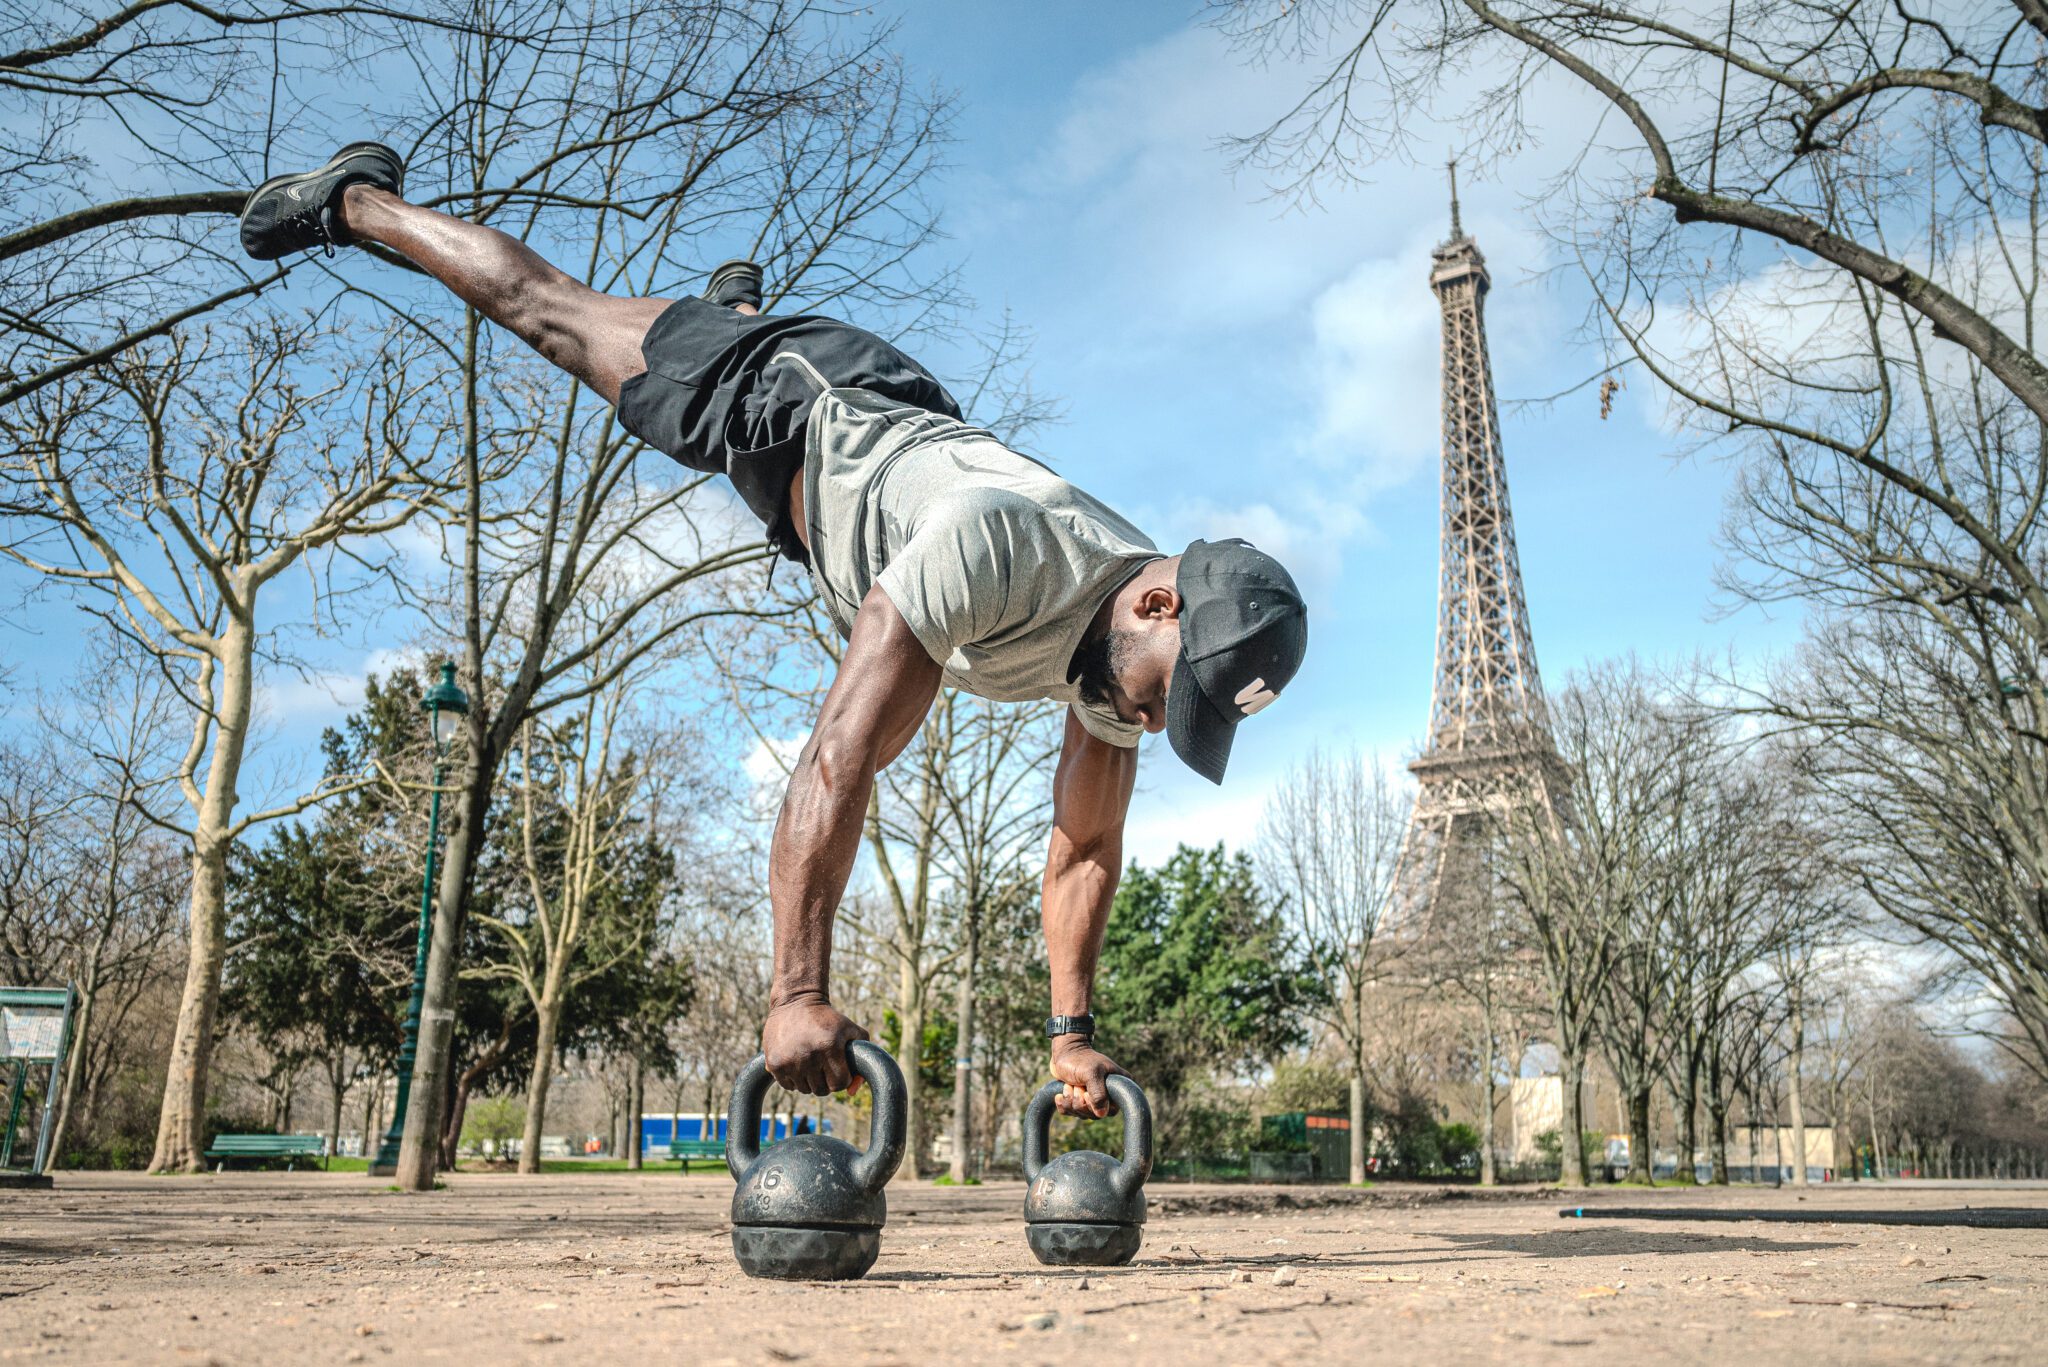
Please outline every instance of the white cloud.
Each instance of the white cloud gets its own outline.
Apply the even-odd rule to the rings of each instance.
[[[379,648],[368,653],[356,668],[303,673],[293,670],[276,670],[259,682],[254,701],[255,720],[265,725],[290,728],[321,727],[333,724],[362,705],[369,676],[387,677],[394,668],[421,666],[418,652],[401,648]]]
[[[1129,377],[1149,386],[1141,403],[1205,402],[1218,386],[1248,390],[1270,421],[1216,448],[1230,470],[1193,465],[1179,495],[1138,510],[1165,545],[1196,535],[1247,535],[1283,559],[1307,588],[1338,582],[1347,546],[1372,533],[1370,506],[1386,490],[1433,474],[1438,447],[1438,303],[1428,284],[1431,249],[1449,234],[1448,184],[1435,156],[1373,167],[1369,186],[1331,187],[1319,205],[1298,209],[1271,198],[1254,177],[1232,178],[1219,139],[1262,127],[1298,99],[1311,73],[1302,66],[1249,64],[1213,30],[1195,26],[1121,58],[1076,80],[1068,111],[1041,153],[978,208],[1003,220],[998,237],[1036,232],[1031,245],[1051,258],[1026,270],[1063,271],[1084,284],[1076,302],[1049,287],[1028,308],[1068,367],[1090,371],[1067,382],[1082,388]],[[1518,369],[1552,367],[1567,322],[1530,274],[1547,265],[1545,241],[1505,204],[1500,186],[1467,183],[1465,224],[1479,237],[1494,274],[1489,323],[1496,354]],[[1257,497],[1243,502],[1208,490],[1242,487],[1252,474]],[[1581,103],[1565,99],[1557,112],[1563,121],[1582,121]],[[1245,409],[1243,394],[1217,398],[1221,412]],[[1548,377],[1506,387],[1510,395],[1546,384]]]

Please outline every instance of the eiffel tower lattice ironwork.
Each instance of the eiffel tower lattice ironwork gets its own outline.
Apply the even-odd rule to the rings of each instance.
[[[1533,804],[1554,811],[1564,792],[1563,769],[1554,747],[1524,599],[1482,308],[1491,283],[1484,257],[1461,223],[1452,163],[1450,239],[1433,250],[1430,283],[1442,309],[1442,509],[1438,628],[1430,726],[1424,752],[1409,766],[1419,785],[1397,869],[1394,912],[1409,929],[1421,929],[1450,888],[1470,886],[1487,815]]]

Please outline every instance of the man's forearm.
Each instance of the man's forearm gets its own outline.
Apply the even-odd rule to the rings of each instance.
[[[791,778],[772,842],[769,883],[774,925],[774,967],[769,1006],[828,1001],[833,918],[858,853],[861,831],[874,780],[868,766],[828,757],[815,741],[807,746]]]
[[[1084,1015],[1092,1009],[1092,992],[1104,930],[1120,875],[1120,842],[1104,841],[1087,850],[1059,847],[1064,843],[1056,833],[1043,887],[1043,924],[1050,968],[1051,1010],[1054,1015]]]

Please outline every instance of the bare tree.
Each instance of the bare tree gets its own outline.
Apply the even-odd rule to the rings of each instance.
[[[1316,751],[1289,771],[1268,801],[1259,836],[1260,861],[1271,886],[1284,895],[1312,971],[1323,981],[1330,1004],[1322,1021],[1342,1042],[1348,1067],[1352,1142],[1349,1179],[1354,1185],[1366,1182],[1368,1046],[1372,988],[1389,973],[1397,954],[1376,940],[1389,902],[1411,801],[1391,784],[1377,756],[1355,751],[1334,757]]]
[[[1563,1101],[1562,1181],[1580,1186],[1586,1179],[1577,1137],[1584,1129],[1580,1095],[1586,1059],[1596,1037],[1607,1035],[1609,1060],[1627,1073],[1616,1078],[1634,1113],[1656,1084],[1658,1057],[1643,1047],[1634,1012],[1616,1013],[1615,1001],[1632,1002],[1640,992],[1630,985],[1642,970],[1625,962],[1643,953],[1631,930],[1653,914],[1657,828],[1680,774],[1667,765],[1682,735],[1650,703],[1650,684],[1639,664],[1599,665],[1568,685],[1551,703],[1557,747],[1573,784],[1569,813],[1556,819],[1541,811],[1500,813],[1494,867],[1519,924],[1518,936],[1542,974],[1552,1042],[1559,1055]],[[1611,985],[1619,973],[1625,983],[1617,995]]]
[[[90,653],[63,707],[47,698],[39,709],[41,730],[49,740],[43,759],[71,792],[68,829],[60,847],[79,873],[66,900],[64,927],[50,939],[68,955],[67,973],[79,992],[71,1047],[52,1131],[50,1153],[59,1154],[77,1116],[91,1120],[96,1094],[122,1049],[122,1029],[144,992],[161,979],[180,928],[180,909],[190,878],[180,850],[155,819],[165,800],[180,702],[152,659],[109,645]]]
[[[649,295],[688,293],[706,256],[747,248],[770,270],[774,297],[820,305],[877,303],[911,324],[945,291],[905,266],[935,227],[916,190],[944,133],[945,102],[917,95],[886,46],[887,30],[852,29],[796,0],[668,6],[641,0],[605,0],[565,42],[531,45],[508,31],[462,35],[424,59],[459,92],[451,118],[424,125],[408,189],[415,199],[519,235],[600,291]],[[694,592],[725,572],[767,561],[773,552],[736,528],[705,478],[653,480],[638,459],[643,450],[562,377],[498,359],[480,319],[439,295],[391,297],[426,331],[449,338],[463,393],[445,422],[463,437],[462,476],[442,526],[447,575],[425,596],[460,623],[462,671],[475,693],[437,900],[420,1047],[397,1179],[404,1190],[425,1190],[457,1120],[450,1112],[450,1031],[467,895],[500,767],[528,720],[582,697],[601,682],[581,671],[592,653],[605,649],[619,671],[713,615],[758,612],[747,594],[715,602]],[[637,590],[571,643],[557,637],[582,593],[623,565],[635,569]]]
[[[503,940],[507,953],[494,967],[517,982],[531,1005],[536,1025],[535,1050],[527,1087],[525,1133],[519,1171],[537,1174],[540,1145],[565,1013],[576,990],[640,949],[650,899],[659,899],[663,887],[628,886],[651,876],[665,882],[664,872],[637,867],[628,847],[635,833],[633,810],[645,780],[644,756],[628,753],[621,730],[630,675],[579,712],[563,712],[546,725],[529,718],[512,757],[520,858],[520,893],[499,914],[482,917],[482,924]]]
[[[314,591],[332,609],[356,583],[361,561],[336,555],[338,543],[371,539],[403,525],[419,508],[414,496],[438,447],[419,427],[420,402],[433,377],[404,346],[319,368],[303,357],[332,331],[314,322],[276,318],[203,334],[174,334],[0,411],[0,516],[9,519],[0,553],[43,578],[50,591],[67,593],[105,628],[175,671],[189,720],[189,743],[172,771],[189,816],[175,827],[191,844],[190,954],[153,1170],[200,1168],[205,1093],[223,960],[227,851],[251,825],[308,807],[318,792],[254,813],[243,808],[239,789],[251,739],[259,658],[279,652],[280,629],[259,627],[261,595],[288,570],[309,563]]]
[[[976,1098],[976,1060],[983,1053],[978,1007],[985,940],[1002,934],[1012,922],[1034,919],[1039,869],[1050,823],[1052,767],[1057,759],[1062,708],[1045,704],[1001,704],[969,696],[957,696],[946,703],[954,759],[947,765],[953,780],[943,790],[939,837],[959,913],[961,950],[956,972],[954,1017],[957,1039],[951,1131],[951,1175],[956,1184],[975,1179],[973,1117]],[[1001,1074],[996,1070],[985,1081],[986,1087],[1000,1088]]]
[[[1650,374],[1702,447],[1744,460],[1729,532],[1742,559],[1726,577],[1740,597],[1817,604],[1808,664],[1782,672],[1756,701],[1842,757],[1828,779],[1861,811],[1885,911],[1963,956],[2010,1011],[2031,1068],[2040,1064],[2044,862],[2043,656],[2048,640],[2041,509],[2048,494],[2048,367],[2040,358],[2044,161],[2048,161],[2048,11],[2034,0],[1963,0],[1929,10],[1872,0],[1789,6],[1742,0],[1723,8],[1546,0],[1280,5],[1264,1],[1220,6],[1225,24],[1257,49],[1329,43],[1338,58],[1295,109],[1240,150],[1296,188],[1357,173],[1373,156],[1402,148],[1451,82],[1481,72],[1463,127],[1483,156],[1507,154],[1533,131],[1539,83],[1556,80],[1585,92],[1607,117],[1538,211],[1594,289],[1594,324],[1617,366]]]
[[[232,223],[250,186],[264,177],[280,119],[319,138],[339,141],[326,117],[343,102],[289,97],[293,87],[372,82],[386,53],[410,33],[465,24],[454,11],[398,5],[282,3],[219,7],[190,0],[8,1],[0,5],[0,109],[0,299],[6,341],[0,348],[0,408],[5,408],[209,314],[243,305],[306,262],[254,267],[232,246]]]

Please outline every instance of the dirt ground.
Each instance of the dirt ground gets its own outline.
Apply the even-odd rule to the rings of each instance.
[[[1145,1245],[1132,1267],[1083,1274],[1039,1268],[1021,1238],[1021,1186],[894,1189],[879,1265],[863,1283],[806,1286],[747,1280],[731,1261],[725,1216],[731,1185],[722,1172],[633,1176],[456,1175],[436,1194],[401,1197],[360,1176],[271,1173],[181,1178],[64,1174],[50,1192],[0,1191],[0,1360],[107,1363],[577,1363],[641,1360],[706,1364],[996,1362],[1490,1362],[2048,1362],[2048,1231],[1691,1221],[1561,1220],[1555,1191],[1488,1196],[1397,1186],[1357,1192],[1289,1188],[1155,1186]],[[2048,1206],[2042,1187],[1887,1187],[1595,1194],[1586,1204],[1838,1211]]]

